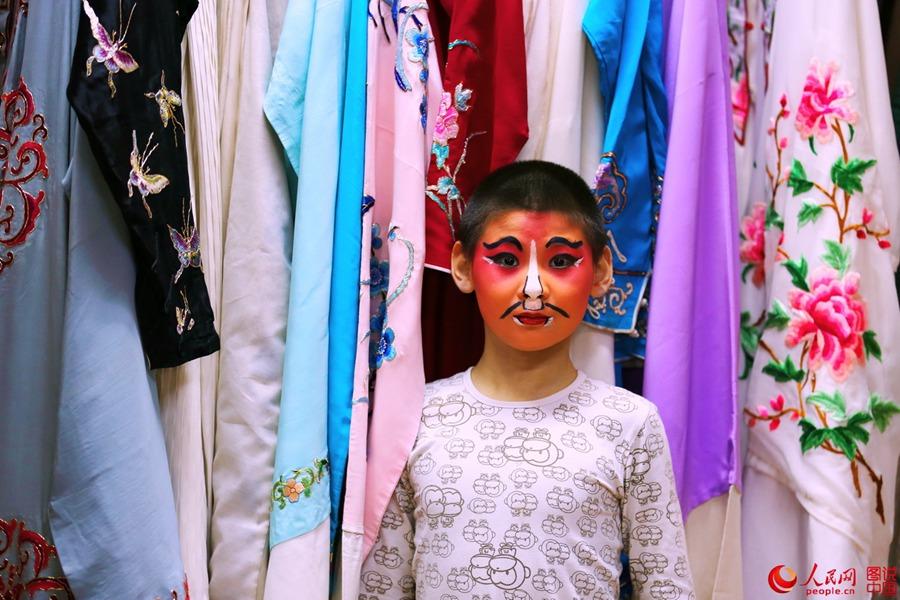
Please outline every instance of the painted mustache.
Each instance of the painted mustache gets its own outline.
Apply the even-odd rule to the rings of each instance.
[[[542,303],[547,307],[557,312],[566,318],[570,318],[569,313],[563,309],[553,304],[546,302]],[[505,310],[500,317],[500,319],[504,319],[506,317],[519,307],[522,306],[522,302],[516,302]]]

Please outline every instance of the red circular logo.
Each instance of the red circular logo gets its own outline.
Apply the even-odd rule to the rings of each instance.
[[[782,594],[787,593],[797,584],[797,576],[795,571],[789,567],[785,567],[785,565],[781,564],[776,566],[769,572],[768,579],[768,583],[772,590]],[[782,574],[782,569],[787,576],[786,579]]]

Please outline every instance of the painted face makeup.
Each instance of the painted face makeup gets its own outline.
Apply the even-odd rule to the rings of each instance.
[[[574,333],[586,308],[594,279],[594,267],[590,248],[581,229],[564,214],[551,212],[511,211],[490,219],[476,247],[472,269],[473,282],[480,311],[488,328],[503,342],[516,349],[534,351],[550,347],[564,340]]]

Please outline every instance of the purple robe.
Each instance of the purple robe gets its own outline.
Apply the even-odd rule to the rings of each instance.
[[[737,380],[739,315],[738,244],[731,103],[726,38],[725,7],[699,0],[668,0],[665,7],[666,24],[665,81],[669,103],[669,133],[667,165],[650,296],[655,299],[649,318],[643,394],[657,405],[669,436],[678,492],[685,515],[701,503],[727,492],[730,485],[739,483],[739,446],[737,436]]]

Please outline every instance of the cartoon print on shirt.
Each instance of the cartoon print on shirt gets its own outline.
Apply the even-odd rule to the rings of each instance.
[[[504,455],[511,461],[520,461],[539,467],[552,465],[565,455],[551,439],[549,431],[544,428],[538,428],[531,432],[526,428],[520,427],[514,430],[511,436],[507,437],[503,443]]]
[[[444,527],[452,527],[454,518],[462,512],[464,501],[459,491],[454,488],[441,488],[437,486],[431,485],[423,489],[421,495],[421,501],[428,519],[429,526],[433,529],[440,525]]]
[[[363,582],[360,592],[373,598],[396,600],[423,594],[444,600],[486,599],[490,600],[611,599],[621,564],[619,554],[622,544],[630,552],[635,588],[654,600],[651,589],[667,594],[666,579],[680,583],[690,574],[684,557],[678,575],[674,568],[685,545],[683,534],[670,528],[680,526],[681,513],[669,479],[664,433],[652,425],[654,413],[634,414],[642,401],[635,397],[608,387],[600,393],[580,385],[573,388],[584,395],[570,398],[571,390],[559,395],[559,402],[524,407],[488,405],[473,398],[462,384],[455,387],[439,383],[429,385],[428,414],[421,424],[417,446],[382,523],[382,530],[363,572],[376,571],[390,580],[368,579],[371,587],[392,585],[387,592],[370,591]]]
[[[520,549],[526,550],[534,546],[538,540],[535,534],[532,532],[530,524],[520,524],[522,525],[514,524],[504,533],[504,542]]]
[[[395,569],[403,563],[397,546],[389,547],[382,545],[374,550],[374,559],[377,564],[388,568]]]
[[[536,423],[542,421],[546,416],[544,412],[540,408],[534,407],[521,407],[513,409],[513,417],[516,419],[523,420],[530,423]]]
[[[497,440],[504,432],[506,427],[504,422],[490,419],[483,419],[476,424],[475,429],[483,440],[492,439]]]
[[[606,439],[612,441],[622,436],[623,429],[620,421],[612,419],[605,415],[599,415],[591,420],[591,424],[594,428],[594,430],[599,438]]]
[[[496,508],[496,503],[491,499],[476,497],[469,501],[468,506],[469,510],[476,514],[489,514],[495,512]]]
[[[582,571],[577,571],[572,575],[571,580],[577,594],[582,596],[586,596],[592,593],[596,587],[596,579],[592,574]]]
[[[561,482],[568,480],[571,476],[571,473],[563,467],[558,465],[555,465],[542,468],[542,474],[546,477]]]
[[[537,473],[527,469],[517,468],[511,472],[509,478],[513,483],[516,489],[529,488],[537,482]]]
[[[546,539],[539,548],[550,565],[557,564],[562,565],[567,561],[571,554],[570,548],[567,544],[551,539]]]
[[[585,419],[581,414],[577,405],[571,405],[563,403],[557,406],[553,411],[553,415],[556,420],[571,426],[576,426],[582,424]]]
[[[550,507],[568,514],[576,511],[580,503],[574,498],[573,491],[568,488],[563,488],[556,486],[546,494],[546,499],[547,503]]]
[[[438,470],[438,475],[444,485],[456,483],[462,475],[462,468],[457,465],[445,464]]]
[[[429,398],[423,408],[421,420],[422,424],[429,428],[461,425],[468,421],[474,414],[473,406],[464,400],[463,394],[452,394],[446,398],[438,397]]]
[[[547,515],[542,522],[541,526],[544,533],[561,538],[567,536],[569,529],[562,515]]]
[[[474,585],[474,581],[469,569],[469,567],[460,567],[458,568],[451,568],[447,578],[448,587],[452,590],[464,593],[471,591]]]
[[[588,441],[584,432],[575,432],[570,430],[562,434],[561,441],[563,445],[582,453],[588,453],[594,448]]]
[[[574,553],[579,565],[584,566],[589,566],[593,564],[597,561],[598,555],[596,548],[580,540],[574,547]]]
[[[474,580],[479,583],[493,585],[504,590],[513,590],[520,587],[531,575],[531,569],[516,557],[516,548],[508,544],[501,544],[497,551],[490,545],[485,545],[470,560],[469,572]]]
[[[586,492],[591,496],[595,496],[600,493],[602,486],[599,480],[584,469],[580,469],[573,477],[573,482],[576,488],[580,489]]]
[[[506,498],[504,502],[510,509],[513,516],[518,517],[529,517],[537,507],[537,497],[533,494],[516,490],[510,493]]]
[[[579,518],[577,524],[580,534],[585,537],[592,538],[596,534],[598,526],[596,520],[586,515]]]
[[[555,569],[539,569],[536,574],[532,577],[532,582],[536,590],[552,594],[556,593],[562,587],[562,583],[556,573]]]
[[[596,402],[596,401],[591,394],[584,391],[577,390],[572,392],[568,395],[568,400],[572,403],[584,407],[593,406]]]
[[[504,453],[502,446],[484,446],[478,453],[477,458],[478,462],[483,465],[498,468],[506,464],[507,458]]]
[[[456,438],[452,438],[445,444],[445,448],[448,452],[450,458],[453,459],[459,458],[464,459],[474,450],[474,443],[471,439]]]
[[[503,493],[506,489],[506,484],[500,480],[500,475],[496,473],[488,474],[482,473],[473,483],[473,489],[477,494],[489,496],[495,498]]]
[[[476,543],[480,546],[491,543],[496,535],[490,527],[486,519],[481,519],[477,521],[471,518],[463,529],[463,536],[466,541]]]

